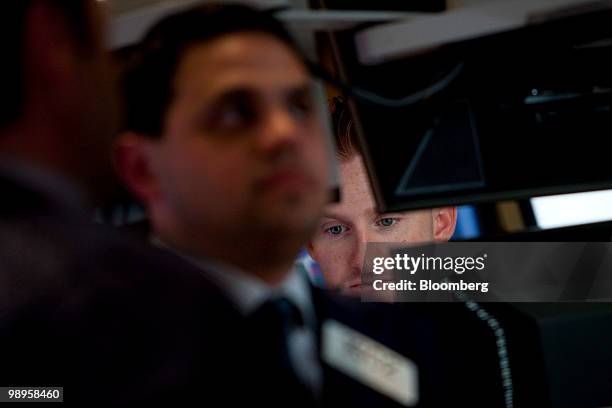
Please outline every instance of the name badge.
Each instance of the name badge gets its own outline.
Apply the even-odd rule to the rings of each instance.
[[[345,325],[333,320],[326,320],[322,326],[322,358],[329,365],[369,387],[405,406],[413,406],[417,404],[419,399],[418,390],[418,369],[414,362],[376,341],[360,333]]]

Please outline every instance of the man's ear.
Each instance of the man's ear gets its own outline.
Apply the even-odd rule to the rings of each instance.
[[[146,206],[158,197],[159,193],[159,183],[154,171],[152,170],[153,160],[153,141],[146,137],[134,132],[121,132],[113,145],[113,163],[116,171],[129,191]]]
[[[454,207],[446,207],[436,208],[432,210],[433,230],[433,236],[434,240],[440,242],[449,240],[452,236],[455,230],[457,215],[457,209]]]

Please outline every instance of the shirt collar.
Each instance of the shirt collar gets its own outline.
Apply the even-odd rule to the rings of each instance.
[[[303,315],[306,323],[314,325],[315,314],[312,299],[311,289],[304,275],[295,267],[291,269],[284,281],[277,285],[272,286],[258,278],[230,264],[208,258],[200,257],[196,258],[179,252],[169,247],[154,236],[151,241],[154,245],[171,250],[200,268],[204,274],[215,282],[226,294],[242,314],[246,316],[251,314],[267,300],[276,296],[282,296],[293,302]]]

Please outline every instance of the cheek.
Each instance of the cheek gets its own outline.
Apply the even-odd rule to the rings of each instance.
[[[407,222],[403,223],[403,225],[394,232],[394,236],[399,242],[420,243],[429,242],[433,241],[433,231],[430,219],[426,214],[420,214],[414,217]]]
[[[237,202],[244,199],[241,189],[245,184],[245,178],[248,173],[241,166],[241,161],[223,154],[218,154],[210,149],[195,142],[189,145],[176,146],[172,149],[168,149],[164,158],[164,162],[160,168],[160,177],[163,181],[165,191],[173,192],[176,197],[185,203],[191,203],[195,206],[211,207],[216,203],[225,206],[231,206],[231,202]]]
[[[313,252],[312,257],[320,265],[325,281],[328,286],[333,288],[338,286],[346,281],[350,274],[349,258],[350,256],[350,246],[343,242],[327,243],[317,243],[313,244]]]

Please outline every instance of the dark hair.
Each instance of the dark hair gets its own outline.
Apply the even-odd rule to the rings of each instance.
[[[285,44],[296,53],[296,57],[304,61],[301,53],[288,32],[282,24],[269,13],[241,5],[222,5],[209,4],[193,8],[165,18],[154,26],[136,49],[131,60],[127,62],[122,81],[125,112],[124,129],[138,132],[151,137],[160,137],[163,130],[165,114],[173,95],[172,87],[174,76],[184,54],[190,47],[210,41],[224,35],[242,32],[259,32],[271,35]]]
[[[335,97],[331,100],[330,107],[332,118],[333,129],[336,145],[336,150],[337,154],[341,160],[347,160],[361,153],[356,133],[355,126],[350,110],[344,97]]]
[[[28,11],[35,2],[45,2],[54,7],[65,17],[67,25],[72,32],[77,44],[83,45],[82,50],[89,50],[93,35],[93,31],[90,25],[91,21],[88,12],[88,0],[10,0],[2,3],[2,11],[0,15],[0,40],[2,44],[3,61],[0,65],[0,88],[2,92],[0,99],[0,126],[6,125],[19,118],[22,111],[24,98],[23,57],[23,51],[26,32]]]

